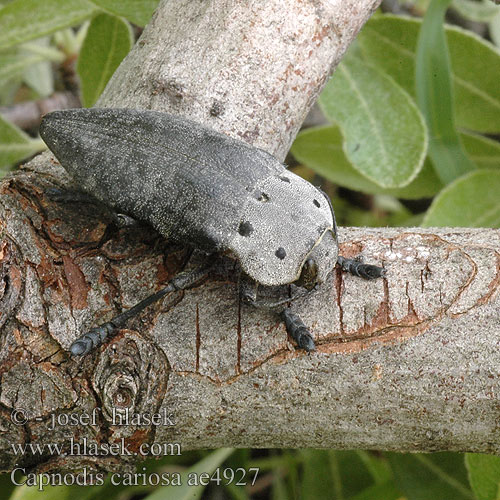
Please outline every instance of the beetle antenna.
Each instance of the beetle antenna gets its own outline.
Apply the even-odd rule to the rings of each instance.
[[[191,271],[182,272],[177,275],[161,290],[151,295],[131,308],[113,318],[113,319],[90,330],[71,344],[70,349],[72,356],[81,356],[85,355],[103,343],[106,339],[114,334],[116,330],[123,327],[128,320],[135,316],[148,306],[157,301],[169,293],[176,291],[192,288],[200,284],[207,277],[213,266],[215,260],[216,254],[212,254],[208,258],[202,265]]]

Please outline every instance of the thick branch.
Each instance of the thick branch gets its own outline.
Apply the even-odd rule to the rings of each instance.
[[[232,0],[215,0],[200,2],[180,0],[175,2],[163,1],[134,49],[115,73],[99,102],[103,107],[125,107],[163,111],[185,116],[268,151],[283,160],[304,119],[333,70],[358,32],[381,0],[347,0],[298,2],[294,0],[239,2]]]
[[[122,438],[133,453],[144,443],[181,443],[183,449],[225,446],[317,446],[406,450],[468,450],[498,452],[498,368],[500,236],[499,230],[341,229],[344,256],[363,254],[367,261],[386,265],[387,278],[374,283],[333,272],[327,284],[294,306],[311,328],[319,348],[311,356],[295,350],[276,316],[238,304],[234,263],[223,261],[207,284],[181,294],[173,294],[135,320],[101,351],[80,361],[68,358],[67,347],[82,332],[156,290],[184,264],[185,251],[170,245],[149,229],[111,231],[108,216],[95,207],[53,204],[43,195],[46,187],[70,181],[49,155],[41,155],[2,185],[0,196],[1,329],[1,366],[0,420],[3,430],[0,450],[3,471],[16,464],[38,465],[40,470],[85,466],[106,469],[121,468],[138,457],[83,457],[72,454],[68,442],[112,443]],[[288,2],[255,2],[247,13],[238,2],[207,2],[164,2],[142,39],[114,77],[100,104],[109,106],[148,107],[187,115],[283,157],[302,119],[331,70],[377,2]],[[133,413],[164,412],[176,425],[114,425],[111,420],[112,411],[128,409]],[[13,455],[11,443],[61,443],[70,455]],[[88,415],[100,408],[95,425],[50,425],[54,415]],[[27,409],[29,420],[21,426],[13,423],[12,408]]]

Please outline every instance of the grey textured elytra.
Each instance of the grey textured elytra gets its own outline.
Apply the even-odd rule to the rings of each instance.
[[[312,252],[316,255],[317,273],[316,283],[322,282],[336,264],[338,251],[334,218],[329,202],[322,193],[306,181],[289,171],[270,154],[188,120],[159,112],[122,109],[76,109],[49,113],[45,116],[39,133],[57,158],[81,188],[117,211],[148,222],[167,238],[209,252],[228,253],[240,262],[242,269],[258,283],[269,286],[292,283],[300,277],[302,266]]]
[[[319,190],[303,179],[289,171],[275,158],[266,152],[186,119],[159,112],[124,109],[77,109],[49,113],[43,119],[39,133],[60,162],[83,190],[120,213],[148,222],[167,238],[205,252],[212,256],[223,253],[231,256],[240,263],[243,273],[240,283],[240,296],[245,303],[268,308],[283,304],[291,299],[265,303],[257,301],[257,285],[273,286],[294,283],[309,289],[323,282],[337,263],[338,248],[335,218],[329,199]],[[211,263],[189,273],[175,278],[160,291],[145,299],[127,311],[81,335],[71,346],[70,351],[75,356],[84,355],[102,343],[135,314],[170,292],[195,286],[209,274]],[[296,340],[301,348],[309,352],[316,348],[311,334],[300,318],[289,311],[282,311],[281,315],[292,338]],[[343,258],[342,268],[368,280],[383,275],[383,269]]]

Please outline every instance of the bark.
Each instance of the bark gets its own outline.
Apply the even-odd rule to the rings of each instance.
[[[41,471],[74,469],[113,470],[129,467],[148,452],[142,445],[157,445],[156,455],[177,451],[167,445],[180,443],[182,450],[220,446],[369,448],[399,450],[448,450],[499,451],[499,306],[500,231],[483,229],[340,229],[341,250],[345,256],[363,255],[365,260],[386,266],[387,278],[370,283],[335,270],[320,289],[292,305],[312,330],[319,349],[310,355],[295,349],[275,314],[238,304],[236,264],[223,258],[212,277],[196,289],[173,294],[143,313],[99,351],[83,359],[71,359],[66,350],[78,335],[155,291],[185,265],[186,251],[170,245],[149,228],[113,230],[108,215],[95,206],[52,203],[45,195],[45,188],[71,182],[49,153],[36,158],[2,184],[0,198],[1,329],[0,456],[2,471],[25,466]],[[149,108],[185,115],[283,157],[305,115],[346,48],[376,6],[378,0],[331,2],[253,2],[250,8],[228,0],[163,2],[138,43],[114,76],[100,102],[101,106]],[[83,452],[84,437],[88,444],[122,442],[134,456],[82,456],[69,440],[73,439]],[[67,454],[13,453],[12,443],[59,443]],[[161,422],[119,425],[112,413],[127,411],[142,418],[157,412]]]

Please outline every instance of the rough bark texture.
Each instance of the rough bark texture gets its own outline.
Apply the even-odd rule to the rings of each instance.
[[[90,205],[54,204],[44,194],[45,188],[70,182],[61,167],[48,154],[39,156],[1,185],[0,202],[0,357],[0,463],[3,471],[19,466],[36,466],[39,471],[83,467],[104,470],[122,469],[142,457],[141,444],[181,443],[182,449],[227,446],[372,448],[398,450],[466,450],[498,452],[500,448],[499,414],[500,232],[495,230],[451,229],[340,229],[343,255],[363,255],[366,261],[385,265],[388,277],[371,283],[334,271],[327,283],[308,297],[292,304],[312,330],[319,349],[310,356],[294,348],[276,315],[239,305],[234,262],[222,261],[209,281],[194,290],[173,294],[145,312],[96,353],[81,360],[70,359],[66,350],[76,336],[158,289],[185,264],[186,250],[172,247],[148,228],[113,230],[108,215]],[[254,2],[248,12],[237,2],[215,0],[211,2],[164,2],[128,59],[121,66],[102,99],[100,105],[159,109],[186,115],[283,157],[307,110],[343,52],[378,1],[324,2]],[[70,438],[81,444],[124,442],[133,456],[81,456],[70,449]],[[110,417],[125,410],[141,416],[154,412],[169,416],[158,425],[115,425]],[[13,454],[12,443],[59,443],[68,454]],[[73,416],[91,419],[79,425],[58,425],[51,431],[52,418]]]

